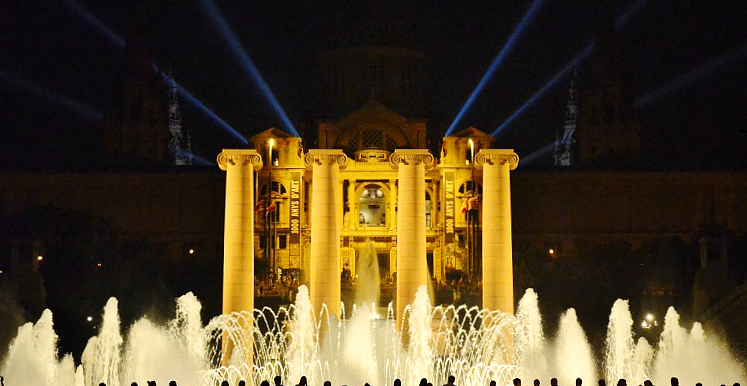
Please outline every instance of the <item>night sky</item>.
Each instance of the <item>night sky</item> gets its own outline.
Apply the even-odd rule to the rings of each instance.
[[[668,84],[669,92],[636,111],[642,126],[642,151],[647,167],[656,169],[747,168],[747,50],[747,7],[743,1],[634,1],[571,1],[547,0],[459,126],[473,126],[490,133],[495,129],[619,16],[634,8],[619,32],[620,73],[632,95],[641,96]],[[448,126],[529,7],[531,1],[433,1],[410,4],[394,1],[296,2],[229,0],[215,2],[294,124],[300,128],[314,110],[315,87],[314,58],[322,51],[351,43],[338,39],[350,31],[369,28],[368,42],[398,43],[429,54],[428,118],[433,131]],[[84,169],[100,167],[101,124],[90,118],[104,112],[113,102],[122,73],[125,51],[96,25],[80,15],[69,0],[1,0],[0,11],[0,168]],[[246,137],[281,123],[207,15],[199,0],[124,1],[80,0],[76,2],[126,42],[143,41],[154,61],[165,68],[172,61],[175,79]],[[500,147],[513,147],[523,157],[553,142],[556,128],[563,124],[568,79],[562,80],[498,137]],[[182,101],[184,125],[191,129],[196,154],[211,161],[222,147],[237,147],[241,144],[198,110]],[[411,39],[395,42],[379,27],[394,24],[404,25]],[[49,99],[49,92],[68,98],[81,106]],[[549,155],[536,164],[550,164]]]

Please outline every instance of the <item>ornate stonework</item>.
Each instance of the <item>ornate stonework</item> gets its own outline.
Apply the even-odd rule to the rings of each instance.
[[[426,149],[397,149],[389,158],[390,165],[395,169],[397,169],[399,165],[414,165],[425,164],[426,168],[433,166],[435,159],[433,155]]]
[[[221,170],[226,171],[229,165],[234,166],[244,166],[253,165],[255,171],[261,169],[263,164],[262,159],[258,152],[253,149],[224,149],[217,157],[217,162]]]
[[[310,149],[308,153],[305,155],[304,160],[307,167],[310,167],[315,164],[321,165],[324,164],[330,165],[336,163],[342,168],[346,167],[348,163],[348,157],[344,154],[342,150],[336,149]]]
[[[519,160],[518,155],[511,149],[481,149],[475,157],[475,166],[479,168],[486,164],[508,164],[510,169],[513,170],[517,168]]]

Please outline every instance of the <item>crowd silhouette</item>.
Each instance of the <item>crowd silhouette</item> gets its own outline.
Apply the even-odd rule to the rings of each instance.
[[[456,386],[454,375],[449,375],[447,381],[443,386]],[[299,381],[295,386],[308,386],[307,376],[302,376]],[[421,378],[418,386],[432,386],[434,385],[425,378]],[[273,380],[275,386],[283,386],[282,380],[282,376],[275,376]],[[672,377],[670,380],[670,386],[680,386],[678,377]],[[519,378],[513,378],[513,386],[522,386],[522,380]],[[627,381],[623,378],[618,380],[617,386],[627,386]],[[551,386],[559,386],[557,378],[551,378],[550,383]],[[583,386],[583,380],[577,377],[575,381],[575,386]],[[655,386],[650,380],[645,380],[643,384],[637,386]],[[395,379],[392,386],[402,386],[401,379]],[[533,386],[541,386],[541,381],[538,379],[533,379]],[[227,379],[221,382],[220,386],[231,386]],[[271,386],[267,380],[263,380],[259,386]],[[147,386],[157,386],[156,381],[147,381]],[[605,380],[601,379],[598,382],[598,386],[606,386]],[[245,380],[241,380],[235,385],[240,386],[246,386]],[[173,380],[167,385],[172,386],[178,386],[177,381]],[[496,386],[497,384],[495,380],[489,380],[489,386]],[[323,383],[323,386],[332,386],[332,382],[328,380]],[[4,382],[4,378],[0,375],[0,386],[5,386]],[[138,382],[132,382],[130,386],[138,386]],[[106,382],[102,382],[97,386],[106,386]],[[704,386],[699,381],[695,386]],[[742,386],[738,382],[731,386]],[[368,382],[362,386],[371,386]],[[719,386],[726,386],[724,383]],[[341,385],[344,386],[351,386],[349,385]]]

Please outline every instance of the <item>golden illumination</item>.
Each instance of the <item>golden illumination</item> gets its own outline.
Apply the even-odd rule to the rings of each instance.
[[[194,252],[194,249],[189,249],[188,253],[191,255],[194,254],[195,250]]]
[[[37,261],[41,261],[45,258],[41,255],[38,255],[36,259]]]
[[[554,249],[549,249],[549,251],[548,251],[550,255],[554,255],[555,252]]]

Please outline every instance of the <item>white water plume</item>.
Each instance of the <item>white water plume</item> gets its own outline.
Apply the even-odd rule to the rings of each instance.
[[[97,386],[101,381],[113,386],[155,380],[162,385],[175,378],[180,384],[214,386],[227,379],[233,385],[242,379],[252,386],[280,374],[285,385],[295,385],[303,374],[312,386],[318,386],[328,379],[335,384],[385,386],[399,378],[405,386],[416,385],[423,376],[436,385],[445,383],[448,375],[455,375],[457,385],[482,386],[495,379],[500,386],[509,386],[513,377],[536,378],[558,377],[563,385],[573,384],[573,379],[580,376],[586,385],[594,382],[596,363],[605,363],[601,371],[609,383],[623,377],[633,386],[650,377],[657,384],[666,384],[671,376],[678,376],[682,384],[731,384],[745,379],[745,370],[729,352],[725,343],[709,335],[696,323],[689,332],[680,324],[679,315],[671,308],[665,318],[661,340],[656,350],[643,338],[634,343],[631,315],[626,301],[617,301],[613,306],[608,327],[606,351],[600,359],[595,358],[574,310],[570,309],[562,315],[555,339],[547,340],[544,336],[537,294],[530,290],[520,302],[517,317],[475,307],[432,306],[425,287],[420,288],[412,305],[408,306],[408,335],[403,338],[397,330],[392,305],[384,318],[378,317],[366,304],[353,307],[348,319],[337,320],[324,310],[318,315],[312,310],[307,289],[301,286],[294,305],[276,310],[266,309],[218,316],[203,327],[200,315],[201,305],[191,293],[176,300],[176,319],[159,326],[146,319],[139,320],[127,329],[126,339],[122,336],[116,299],[107,301],[98,335],[91,338],[76,370],[72,356],[58,357],[51,312],[45,311],[37,323],[21,326],[0,368],[10,386]],[[233,347],[231,362],[222,357],[221,347],[229,340]]]

